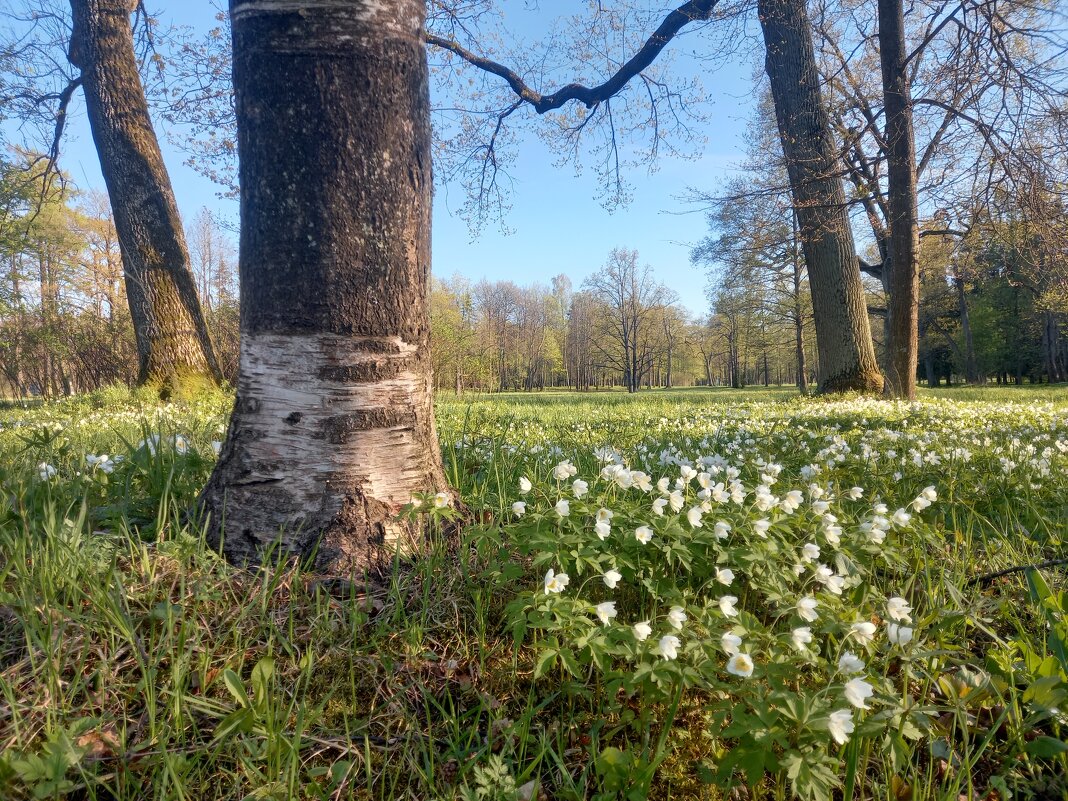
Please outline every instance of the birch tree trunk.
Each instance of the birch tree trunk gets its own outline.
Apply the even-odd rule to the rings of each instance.
[[[918,349],[919,271],[918,253],[919,249],[916,162],[911,93],[906,65],[903,0],[878,0],[879,40],[885,116],[884,133],[887,151],[889,229],[888,258],[883,267],[888,289],[887,356],[887,395],[911,400],[915,398]]]
[[[139,383],[155,383],[167,388],[190,377],[206,377],[217,383],[221,375],[197,296],[186,242],[169,178],[151,122],[134,51],[130,15],[135,4],[129,0],[71,0],[73,27],[68,60],[80,70],[88,117],[113,212],[122,255],[126,288],[139,359]]]
[[[274,545],[325,572],[350,572],[388,562],[394,548],[418,545],[420,527],[397,519],[397,511],[417,493],[447,488],[433,419],[428,302],[430,263],[431,170],[428,70],[422,35],[425,10],[423,0],[320,0],[311,4],[272,0],[231,0],[241,196],[241,349],[236,403],[220,460],[200,500],[209,517],[209,541],[238,563],[261,561]]]
[[[817,341],[819,392],[880,392],[883,384],[873,346],[865,297],[828,117],[821,94],[805,0],[758,0],[758,10],[766,47],[765,65],[773,96],[779,133],[787,166],[802,247],[808,271]]]

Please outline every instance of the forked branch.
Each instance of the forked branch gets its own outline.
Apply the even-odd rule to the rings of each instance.
[[[609,78],[597,86],[589,87],[576,83],[570,83],[550,94],[542,94],[526,83],[520,75],[506,66],[468,50],[457,42],[428,32],[426,36],[427,43],[453,53],[474,66],[502,78],[516,95],[535,109],[539,115],[562,107],[573,99],[588,108],[592,108],[618,94],[629,81],[651,65],[668,43],[689,23],[709,20],[719,0],[690,0],[667,15],[659,26],[649,37],[640,49]]]

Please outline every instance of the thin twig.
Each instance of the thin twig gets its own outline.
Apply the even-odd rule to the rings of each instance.
[[[993,580],[1002,576],[1027,570],[1035,570],[1068,564],[1068,558],[1062,558],[1044,561],[1040,563],[1025,565],[1015,566],[991,573],[981,575],[968,580],[965,584],[970,585],[976,584],[983,585],[990,583]]]

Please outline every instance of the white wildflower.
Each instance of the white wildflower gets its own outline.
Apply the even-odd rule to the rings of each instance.
[[[750,656],[744,653],[738,653],[729,658],[726,668],[728,673],[744,678],[748,678],[752,675],[754,668],[754,664]]]
[[[617,616],[617,612],[614,601],[606,601],[596,605],[595,610],[596,615],[603,625],[609,625],[610,621]]]
[[[854,706],[861,709],[870,709],[864,701],[873,695],[874,690],[873,686],[861,678],[854,678],[847,682],[844,687],[844,693],[847,700]]]
[[[680,630],[687,619],[684,609],[680,606],[672,606],[667,616],[669,624],[677,630]]]
[[[818,605],[818,601],[813,596],[806,596],[799,599],[796,608],[800,617],[807,622],[813,622],[819,617],[815,610]]]
[[[678,637],[673,635],[666,635],[661,637],[658,643],[657,649],[659,653],[664,659],[673,660],[677,658],[680,641]]]
[[[565,573],[555,574],[554,570],[550,568],[547,573],[544,580],[544,589],[546,594],[555,593],[561,593],[569,582],[569,576]]]
[[[833,739],[839,744],[845,744],[848,740],[850,734],[854,731],[855,727],[852,717],[852,712],[847,709],[843,709],[830,713],[828,724],[828,729]]]

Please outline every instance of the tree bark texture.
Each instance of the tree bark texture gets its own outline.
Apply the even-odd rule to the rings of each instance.
[[[201,498],[211,542],[238,563],[261,561],[277,545],[277,556],[296,556],[325,572],[339,573],[380,566],[398,549],[417,546],[421,528],[396,516],[415,494],[447,488],[433,419],[428,300],[430,268],[431,167],[428,68],[422,36],[423,0],[320,0],[313,4],[273,0],[231,0],[241,196],[241,351],[236,403],[220,460]]]
[[[827,112],[822,100],[805,0],[758,0],[758,10],[766,47],[765,66],[773,95],[778,129],[785,156],[812,296],[818,355],[819,387],[820,392],[881,392],[883,382],[875,355],[862,282]]]
[[[954,280],[960,322],[963,339],[965,376],[967,383],[972,385],[980,383],[978,367],[974,344],[974,340],[970,324],[970,319],[964,282],[959,272],[955,271]]]
[[[886,378],[888,395],[911,400],[915,398],[918,351],[919,267],[919,243],[915,144],[910,84],[906,68],[903,0],[878,0],[880,58],[883,88],[888,185],[889,237],[884,273],[887,277],[888,303]]]
[[[1063,382],[1066,378],[1064,366],[1059,347],[1061,337],[1056,315],[1051,309],[1046,309],[1043,313],[1042,344],[1046,365],[1047,379],[1049,383]]]
[[[804,317],[801,295],[802,274],[800,262],[798,256],[798,245],[799,239],[796,212],[792,216],[792,234],[791,249],[793,292],[793,319],[795,330],[796,367],[797,371],[797,385],[801,394],[808,394],[808,381],[806,359],[804,344]]]
[[[158,383],[165,388],[188,377],[207,377],[218,383],[221,375],[197,296],[187,247],[174,195],[150,118],[135,56],[130,18],[132,0],[71,0],[73,29],[68,60],[80,70],[89,121],[112,208],[122,256],[126,288],[139,358],[139,383]]]

